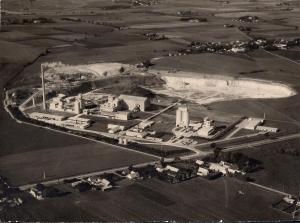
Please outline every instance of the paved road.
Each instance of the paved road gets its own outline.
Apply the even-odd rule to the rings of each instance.
[[[256,133],[248,135],[240,136],[228,139],[224,138],[226,139],[221,139],[207,142],[201,143],[194,145],[195,148],[199,148],[208,146],[212,144],[213,143],[223,143],[232,141],[235,142],[235,141],[245,139],[249,139],[249,138],[264,134],[263,132],[258,132],[260,133]]]
[[[271,55],[287,61],[295,64],[300,65],[300,62],[299,62],[295,60],[290,59],[286,57],[279,55],[275,53],[273,53],[262,48],[259,49],[261,49],[265,52]],[[250,40],[254,40],[253,38],[244,32],[237,28],[238,31],[248,39]]]
[[[128,166],[122,166],[124,167],[120,167],[111,169],[103,170],[95,172],[77,175],[66,177],[50,180],[46,181],[38,182],[48,186],[58,184],[60,184],[64,182],[64,180],[68,180],[76,178],[81,179],[99,175],[106,173],[113,173],[117,171],[120,171],[128,169]],[[33,183],[35,184],[27,184],[19,186],[19,189],[22,190],[26,190],[31,188],[35,186],[38,183]],[[133,166],[136,167],[136,168],[146,166],[151,164],[155,164],[155,161],[150,161],[152,162],[147,162],[135,165]]]
[[[230,152],[228,151],[234,151],[248,148],[254,146],[277,142],[300,137],[300,132],[295,134],[288,135],[280,137],[276,139],[267,139],[259,141],[248,143],[230,147],[222,151]],[[65,180],[69,179],[78,178],[80,179],[92,176],[100,175],[104,173],[112,173],[117,171],[124,170],[128,168],[128,166],[123,166],[125,167],[121,167],[105,170],[84,174],[61,178],[48,181],[40,182],[46,185],[50,185],[62,183]],[[213,153],[211,152],[207,153],[194,154],[181,157],[183,160],[195,158],[201,158],[209,153]],[[261,185],[253,183],[251,183],[251,184],[267,190],[275,192],[284,195],[289,195],[289,194]],[[19,186],[20,190],[25,190],[30,188],[34,186],[36,184],[26,184],[26,185]],[[135,167],[140,167],[155,163],[155,161],[150,161],[152,162],[148,162],[135,165]]]
[[[272,139],[270,139],[270,138],[257,141],[251,142],[246,143],[232,146],[228,147],[221,151],[230,152],[244,149],[251,148],[257,146],[279,142],[291,139],[300,138],[300,133],[297,133],[293,134],[282,136]]]
[[[300,65],[300,62],[299,62],[295,60],[293,60],[289,58],[279,55],[275,53],[273,53],[264,49],[260,47],[260,49],[261,49],[265,52],[271,55],[287,61],[295,64]],[[237,28],[238,31],[243,35],[250,40],[254,40],[253,38],[244,32],[240,30]]]
[[[237,127],[236,129],[232,131],[229,135],[224,138],[226,139],[230,139],[242,129],[243,128]]]
[[[282,59],[286,60],[287,61],[295,64],[300,65],[300,62],[293,60],[283,56],[279,55],[263,49],[263,51],[269,54],[279,58]]]
[[[250,182],[248,183],[252,185],[260,188],[266,190],[282,195],[287,196],[292,196],[292,195],[278,190],[265,186],[255,183]]]

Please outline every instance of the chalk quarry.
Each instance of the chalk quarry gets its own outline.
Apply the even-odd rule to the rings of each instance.
[[[154,89],[154,92],[158,93],[182,98],[202,104],[208,104],[213,102],[234,100],[239,99],[254,99],[283,98],[292,96],[296,94],[296,91],[289,86],[284,84],[265,80],[241,78],[235,78],[227,76],[213,75],[207,75],[195,73],[180,72],[172,73],[164,72],[160,71],[161,78],[165,81],[165,85],[161,88]]]

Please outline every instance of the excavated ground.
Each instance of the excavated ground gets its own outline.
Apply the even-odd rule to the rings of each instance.
[[[178,97],[193,101],[202,104],[207,104],[219,101],[226,101],[238,99],[254,99],[283,98],[292,96],[296,94],[296,91],[291,87],[285,84],[281,83],[257,79],[241,78],[235,78],[227,76],[181,72],[171,73],[163,71],[158,71],[165,83],[163,87],[154,89],[155,93],[163,94],[174,97]]]

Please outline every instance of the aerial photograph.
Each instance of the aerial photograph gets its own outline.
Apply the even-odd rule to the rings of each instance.
[[[300,220],[300,0],[0,0],[0,222],[206,222],[283,221],[288,222]]]

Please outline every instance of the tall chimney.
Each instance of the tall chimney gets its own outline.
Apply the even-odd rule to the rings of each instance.
[[[0,33],[2,30],[2,0],[0,0]]]
[[[44,65],[42,62],[41,67],[41,71],[42,85],[42,89],[43,103],[43,109],[46,110],[46,103],[45,90],[44,75]]]

